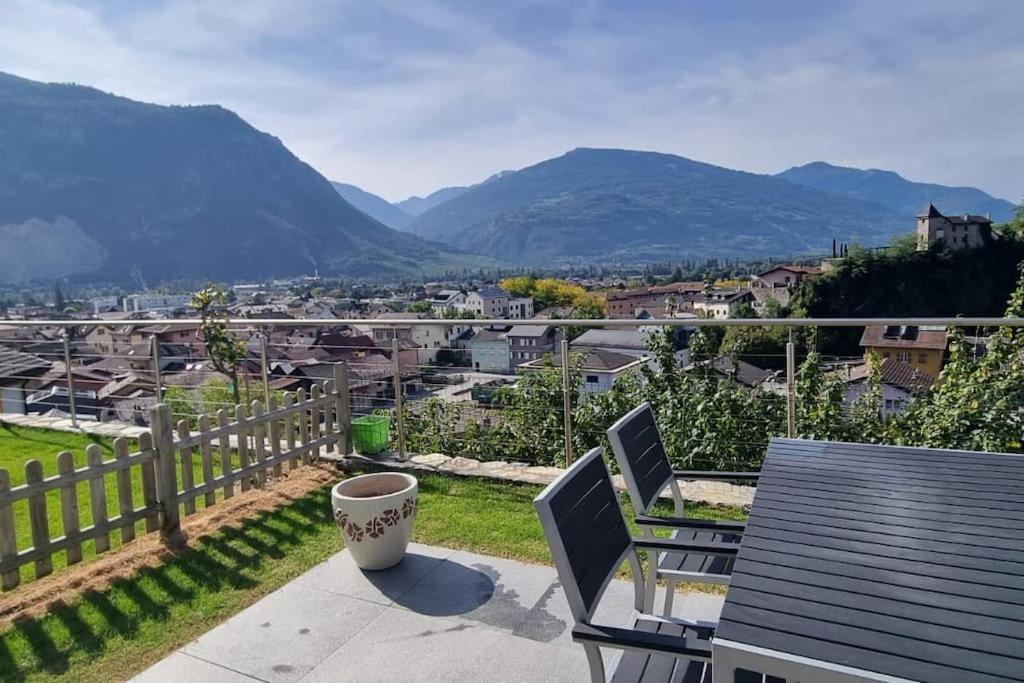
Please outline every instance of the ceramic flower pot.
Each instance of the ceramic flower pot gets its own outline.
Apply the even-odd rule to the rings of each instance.
[[[358,567],[365,570],[379,570],[394,566],[402,560],[410,538],[412,526],[418,506],[418,483],[415,477],[405,473],[386,472],[361,475],[338,483],[332,490],[333,514],[353,559]]]

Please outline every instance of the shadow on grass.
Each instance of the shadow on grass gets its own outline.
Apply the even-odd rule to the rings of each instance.
[[[183,612],[220,598],[224,591],[243,591],[260,586],[261,571],[333,523],[330,512],[329,491],[325,489],[310,494],[274,511],[264,513],[244,522],[239,528],[228,528],[192,542],[189,548],[157,567],[142,569],[130,578],[117,581],[102,591],[89,591],[70,604],[56,603],[45,616],[20,620],[0,636],[0,681],[21,681],[31,676],[67,674],[73,665],[85,663],[108,652],[113,638],[129,641],[140,636],[141,630],[176,620],[188,622],[189,616]]]
[[[59,451],[70,449],[74,452],[75,447],[67,442],[83,438],[94,444],[100,445],[107,454],[113,454],[112,438],[91,434],[65,433],[36,428],[24,428],[5,424],[0,427],[0,437],[14,439],[21,441],[43,444],[54,448],[54,458]],[[77,456],[84,457],[84,452],[74,454]],[[129,438],[129,444],[134,444],[135,440]]]

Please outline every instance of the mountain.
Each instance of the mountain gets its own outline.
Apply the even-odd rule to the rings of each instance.
[[[379,222],[389,227],[400,230],[406,227],[413,218],[411,214],[407,213],[397,206],[378,196],[353,185],[332,181],[331,184],[344,199],[358,209]]]
[[[818,254],[830,251],[832,239],[873,245],[886,244],[893,235],[914,229],[914,214],[796,184],[783,179],[731,170],[669,154],[625,150],[583,148],[477,185],[419,215],[407,228],[415,234],[498,257],[513,263],[542,264],[581,258],[636,261],[681,256],[751,257],[771,255]]]
[[[424,197],[413,196],[396,203],[397,207],[413,217],[418,216],[442,203],[454,198],[462,194],[470,188],[469,186],[454,186],[440,189]]]
[[[39,83],[0,73],[0,244],[0,280],[21,281],[78,275],[92,280],[125,281],[136,266],[150,282],[174,278],[233,280],[311,273],[365,276],[393,275],[445,267],[464,258],[380,224],[344,200],[320,174],[294,156],[278,139],[255,129],[232,112],[218,106],[161,106],[137,102],[78,85]]]
[[[1016,207],[1006,200],[995,198],[978,189],[970,187],[954,187],[910,181],[892,171],[873,169],[866,170],[836,166],[821,161],[817,161],[780,172],[777,177],[806,186],[843,195],[852,198],[872,201],[892,208],[906,215],[915,215],[931,202],[945,214],[956,215],[965,213],[978,214],[990,214],[996,223],[1008,221],[1013,215]]]

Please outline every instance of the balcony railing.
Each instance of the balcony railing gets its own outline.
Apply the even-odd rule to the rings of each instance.
[[[52,572],[52,555],[64,551],[69,564],[82,560],[82,542],[93,541],[97,552],[106,551],[115,532],[123,542],[156,529],[172,542],[181,517],[230,497],[234,490],[262,485],[268,477],[317,458],[350,453],[352,418],[377,412],[391,416],[391,451],[400,458],[425,453],[562,466],[605,439],[605,429],[635,401],[652,400],[666,433],[666,447],[680,468],[742,470],[758,466],[771,436],[834,436],[813,432],[832,423],[856,426],[853,401],[843,401],[846,418],[815,413],[827,400],[821,379],[863,358],[818,354],[822,332],[876,325],[957,328],[980,339],[993,330],[1024,327],[1024,318],[901,318],[897,319],[431,320],[231,320],[228,327],[244,339],[249,352],[239,371],[241,403],[235,404],[225,378],[206,364],[201,340],[180,336],[165,344],[160,338],[169,331],[194,328],[201,320],[160,320],[161,331],[102,347],[86,336],[90,326],[139,329],[154,321],[14,321],[0,330],[0,347],[20,349],[54,363],[46,375],[36,371],[6,376],[11,384],[24,384],[29,413],[56,412],[84,430],[99,421],[137,425],[135,436],[114,441],[114,459],[104,460],[100,448],[90,448],[83,466],[63,452],[51,462],[28,461],[23,475],[0,470],[0,573],[4,589],[18,585],[20,567],[32,563],[38,577]],[[685,370],[687,348],[634,351],[641,360],[608,382],[592,382],[573,345],[564,338],[568,330],[597,327],[659,329],[766,328],[787,341],[776,349],[739,350],[724,358],[692,358]],[[558,354],[528,371],[496,373],[463,366],[468,352],[456,346],[418,348],[392,334],[388,342],[342,332],[345,328],[404,329],[441,325],[481,327],[545,325],[559,330]],[[40,345],[11,328],[45,329],[52,343]],[[887,395],[872,409],[892,415],[908,407]],[[745,377],[746,361],[769,366],[770,372]],[[15,533],[15,517],[28,515],[31,533]],[[884,440],[885,436],[865,433],[846,440]],[[78,515],[79,504],[91,511],[88,523]],[[48,521],[57,516],[63,521],[59,533]]]

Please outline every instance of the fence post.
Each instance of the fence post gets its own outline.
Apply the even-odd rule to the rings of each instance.
[[[262,381],[264,397],[264,405],[269,406],[270,402],[269,373],[269,364],[267,346],[267,336],[266,332],[261,332],[260,337],[261,345],[261,365]]]
[[[157,403],[162,401],[161,363],[158,337],[155,334],[150,336],[150,342],[154,376],[154,384]]]
[[[185,544],[180,525],[180,513],[178,499],[175,453],[171,410],[168,405],[161,403],[150,408],[151,426],[155,464],[157,507],[161,538],[171,548],[180,548]]]
[[[572,432],[572,387],[570,374],[569,341],[563,336],[561,340],[561,368],[563,391],[564,448],[565,452],[566,468],[573,463]]]
[[[335,389],[337,393],[336,404],[336,427],[339,431],[338,446],[339,455],[347,455],[352,451],[351,432],[351,411],[349,377],[349,369],[346,361],[340,361],[334,365],[333,369]]]
[[[74,382],[71,363],[70,336],[67,328],[64,328],[62,337],[63,345],[64,360],[66,368],[66,378],[69,401],[69,408],[72,426],[77,429],[77,409]]]
[[[796,422],[795,418],[796,402],[795,365],[795,345],[792,339],[792,330],[790,330],[790,339],[786,345],[786,376],[787,398],[787,437],[792,438],[796,438]]]
[[[392,341],[392,364],[396,414],[397,414],[397,425],[399,457],[404,458],[406,454],[405,447],[404,417],[402,383],[401,378],[400,347],[397,329],[395,329]]]

